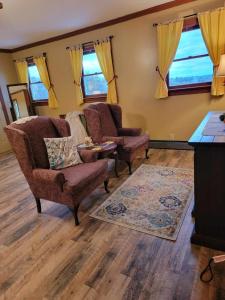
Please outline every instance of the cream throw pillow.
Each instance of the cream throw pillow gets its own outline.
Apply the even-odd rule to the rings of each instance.
[[[75,165],[82,163],[74,141],[73,137],[69,136],[70,137],[56,138],[44,138],[44,141],[47,149],[48,157],[51,169],[60,169]]]

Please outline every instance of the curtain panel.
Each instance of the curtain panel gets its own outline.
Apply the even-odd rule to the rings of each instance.
[[[76,100],[79,106],[80,105],[84,103],[83,98],[83,94],[81,85],[82,73],[83,54],[83,50],[81,46],[80,46],[73,49],[69,49],[69,53],[71,62],[75,87]]]
[[[104,76],[106,80],[108,85],[107,102],[113,104],[117,103],[118,101],[116,87],[116,83],[115,81],[116,77],[114,73],[112,58],[111,49],[111,42],[110,38],[100,42],[96,42],[94,45],[95,50],[101,69]]]
[[[175,56],[181,35],[183,27],[183,19],[167,24],[159,24],[157,27],[158,52],[158,63],[157,70],[159,75],[159,79],[156,90],[155,94],[155,98],[160,99],[168,97],[168,89],[166,81],[166,77],[168,73],[171,64]]]
[[[15,63],[18,76],[19,82],[22,83],[27,83],[27,84],[29,83],[28,72],[28,68],[27,61],[25,60],[23,61],[16,61]]]
[[[225,53],[225,9],[221,8],[213,11],[203,12],[205,13],[199,13],[198,16],[199,23],[203,37],[211,59],[213,63],[214,67],[214,72],[212,84],[211,89],[211,94],[214,96],[219,96],[224,95],[225,89],[223,83],[223,78],[216,77],[216,73],[219,65],[220,60],[220,56]]]
[[[49,108],[58,108],[58,103],[53,87],[53,85],[51,84],[47,68],[46,62],[46,58],[43,56],[39,57],[34,58],[34,63],[36,64],[41,80],[45,86],[48,91],[49,96],[48,100],[48,104]]]

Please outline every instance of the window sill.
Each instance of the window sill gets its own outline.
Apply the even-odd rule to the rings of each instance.
[[[107,95],[97,95],[96,96],[92,96],[84,97],[83,99],[85,104],[86,103],[101,102],[106,102]]]
[[[32,101],[32,104],[35,106],[48,106],[48,100],[47,99],[45,100]]]
[[[206,93],[210,93],[211,89],[211,85],[204,85],[206,86],[201,86],[187,87],[179,88],[169,89],[168,94],[169,96],[184,95],[195,94]]]

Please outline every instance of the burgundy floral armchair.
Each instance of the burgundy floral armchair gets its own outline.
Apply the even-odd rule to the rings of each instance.
[[[24,123],[19,124],[13,123],[5,127],[5,131],[11,144],[20,165],[36,201],[37,209],[38,213],[41,213],[41,205],[40,198],[64,204],[73,209],[75,221],[75,225],[79,225],[78,214],[78,209],[82,199],[94,190],[98,185],[104,181],[106,191],[109,192],[107,188],[108,180],[108,167],[107,160],[97,160],[96,153],[89,150],[81,150],[80,155],[84,163],[59,170],[53,170],[49,168],[49,164],[46,147],[43,138],[46,137],[65,137],[70,135],[70,129],[68,123],[64,120],[45,117],[36,117]]]
[[[129,169],[129,173],[132,174],[132,163],[133,161],[141,151],[145,151],[146,155],[146,158],[148,158],[149,141],[149,136],[145,134],[141,134],[141,128],[122,128],[122,111],[120,106],[115,104],[96,103],[90,105],[84,109],[84,114],[86,119],[88,131],[90,135],[95,143],[100,143],[109,140],[113,141],[119,146],[117,147],[118,153],[118,158],[127,162]]]

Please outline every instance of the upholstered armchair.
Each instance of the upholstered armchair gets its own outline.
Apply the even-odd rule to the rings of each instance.
[[[141,151],[145,151],[146,155],[146,158],[148,158],[149,141],[149,136],[145,134],[141,134],[141,128],[122,128],[122,111],[120,106],[115,104],[96,103],[90,105],[84,109],[84,114],[86,119],[87,127],[89,133],[95,143],[100,143],[108,140],[113,141],[119,146],[117,147],[118,153],[118,158],[125,161],[128,165],[130,175],[132,172],[132,163],[133,161]]]
[[[106,191],[109,192],[107,188],[108,180],[108,171],[107,160],[97,160],[96,153],[89,150],[81,150],[80,155],[84,163],[58,170],[54,170],[50,169],[47,152],[43,138],[60,137],[65,137],[70,135],[70,129],[68,124],[65,120],[46,117],[33,117],[32,119],[24,123],[17,124],[13,123],[5,127],[5,131],[11,144],[23,173],[24,174],[36,201],[37,209],[38,213],[41,213],[41,198],[67,205],[68,207],[72,208],[74,215],[76,225],[79,225],[78,214],[78,209],[82,200],[97,187],[100,183],[104,182]]]

